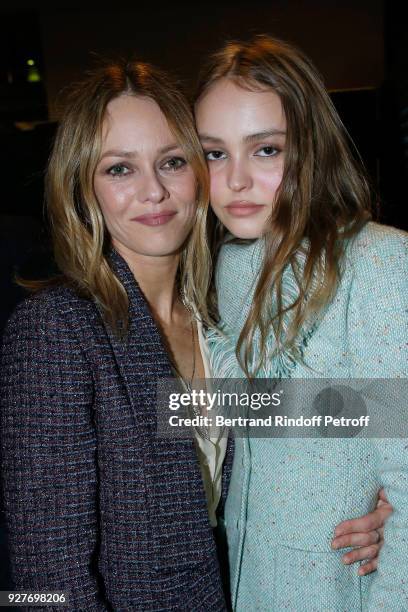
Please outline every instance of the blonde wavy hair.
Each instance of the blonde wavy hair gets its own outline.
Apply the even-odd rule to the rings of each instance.
[[[111,268],[108,256],[111,241],[94,190],[94,174],[100,158],[102,139],[102,129],[107,106],[111,100],[125,94],[151,98],[158,104],[195,175],[197,190],[197,221],[208,203],[208,173],[189,104],[177,85],[166,73],[148,64],[136,61],[119,60],[103,63],[69,91],[49,162],[46,178],[46,201],[53,242],[55,261],[63,276],[44,283],[29,283],[31,289],[40,288],[47,284],[58,282],[68,282],[78,293],[94,300],[99,307],[105,322],[120,336],[128,327],[128,299],[125,289]],[[187,266],[194,265],[195,258],[188,240],[180,259],[179,279],[182,284],[187,284],[191,276],[186,271]]]
[[[265,254],[262,268],[259,274],[250,311],[238,340],[237,357],[247,376],[254,376],[267,358],[267,339],[272,329],[276,342],[276,353],[294,348],[301,327],[330,301],[334,294],[341,274],[340,266],[346,239],[357,233],[370,217],[372,194],[362,163],[335,109],[316,69],[305,55],[287,43],[262,35],[247,43],[231,42],[211,57],[201,74],[196,95],[196,104],[219,79],[226,77],[245,89],[257,91],[270,89],[280,97],[287,123],[284,172],[265,235]],[[208,325],[216,325],[216,297],[212,289],[213,278],[202,265],[205,275],[197,276],[196,301]],[[199,250],[207,235],[208,249],[212,252],[214,262],[226,232],[208,209],[194,235]],[[289,303],[284,293],[283,275],[288,266],[292,268],[298,289],[296,298]],[[250,372],[250,363],[254,364],[254,340],[256,333],[259,338],[259,359],[255,359],[256,366]],[[299,270],[298,257],[301,251],[304,256],[304,266]],[[285,324],[285,314],[290,312],[290,325]]]

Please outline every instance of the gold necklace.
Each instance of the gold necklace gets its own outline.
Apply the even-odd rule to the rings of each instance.
[[[191,315],[191,330],[192,340],[193,362],[192,374],[191,377],[190,382],[186,381],[181,375],[176,365],[175,367],[175,371],[188,393],[192,393],[193,387],[193,383],[196,367],[196,358],[195,337],[193,319],[193,312],[185,297],[184,292],[180,289],[180,298],[184,307]],[[210,441],[210,437],[206,427],[205,427],[199,425],[195,427],[200,437]],[[193,417],[201,417],[201,410],[193,404],[191,404],[186,408],[191,411]]]
[[[175,359],[174,360],[173,367],[177,375],[183,383],[189,393],[191,393],[196,369],[196,353],[195,340],[194,325],[192,317],[190,323],[191,328],[192,350],[193,363],[192,370],[190,381],[187,380],[182,376]],[[179,294],[182,303],[184,307],[191,316],[192,314],[192,310],[188,303],[182,290],[180,290]]]

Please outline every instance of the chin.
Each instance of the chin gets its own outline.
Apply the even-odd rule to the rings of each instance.
[[[139,251],[140,254],[151,257],[163,257],[175,255],[181,253],[184,247],[184,243],[179,244],[165,245],[155,247],[151,245],[141,249]]]
[[[148,243],[145,243],[144,248],[144,252],[149,255],[154,256],[166,256],[176,254],[181,252],[185,247],[188,236],[187,234],[185,237],[173,237],[173,239],[160,240],[154,241],[153,240]]]
[[[264,231],[263,226],[256,224],[228,221],[230,222],[224,224],[230,233],[235,237],[241,239],[258,239],[263,235]]]

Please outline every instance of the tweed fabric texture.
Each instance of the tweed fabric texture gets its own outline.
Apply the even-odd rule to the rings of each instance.
[[[232,476],[225,508],[225,518],[229,550],[233,606],[236,611],[259,610],[288,610],[292,612],[347,612],[358,610],[402,612],[408,610],[408,442],[406,438],[390,439],[346,438],[288,438],[236,439]],[[269,360],[260,373],[260,377],[323,378],[408,378],[408,235],[401,231],[370,223],[348,244],[340,286],[316,327],[302,330],[298,344],[303,353],[303,363],[287,356]],[[254,285],[263,257],[262,241],[248,246],[229,244],[222,248],[217,275],[218,300],[223,334],[210,334],[211,360],[215,377],[244,376],[235,357],[236,342],[251,305]],[[385,528],[385,544],[380,555],[378,572],[358,578],[356,568],[342,565],[340,558],[343,553],[330,548],[335,526],[341,521],[363,515],[374,508],[378,491],[383,485],[394,511]],[[285,277],[284,288],[293,286],[293,278]],[[272,336],[267,342],[273,346]]]
[[[114,611],[226,610],[212,530],[210,526],[200,471],[192,440],[169,440],[156,437],[155,397],[157,377],[171,377],[171,366],[149,308],[124,260],[113,251],[111,264],[128,293],[130,305],[130,328],[127,342],[118,341],[104,326],[96,306],[90,301],[79,297],[68,287],[52,288],[27,299],[15,311],[4,334],[1,368],[2,391],[1,422],[2,472],[13,576],[16,590],[33,591],[69,591],[70,597],[69,611]]]

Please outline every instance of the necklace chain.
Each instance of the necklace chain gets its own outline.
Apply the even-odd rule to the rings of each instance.
[[[195,335],[192,310],[185,297],[184,292],[180,289],[180,298],[186,310],[190,313],[191,317],[191,334],[192,342],[193,364],[191,377],[190,381],[185,380],[181,375],[176,365],[174,363],[174,368],[176,373],[184,385],[187,391],[191,394],[193,387],[193,383],[195,374],[196,366],[196,356]],[[209,434],[206,428],[201,426],[197,426],[196,429],[201,437],[208,440],[210,439]],[[201,417],[201,410],[193,404],[188,407],[192,412],[194,416]]]
[[[194,325],[192,315],[192,310],[186,299],[184,292],[181,288],[179,294],[182,303],[184,307],[191,316],[190,324],[191,328],[192,350],[193,364],[191,377],[189,382],[184,380],[177,368],[176,369],[178,376],[182,379],[186,386],[189,392],[191,392],[196,368],[196,357],[195,340]]]

